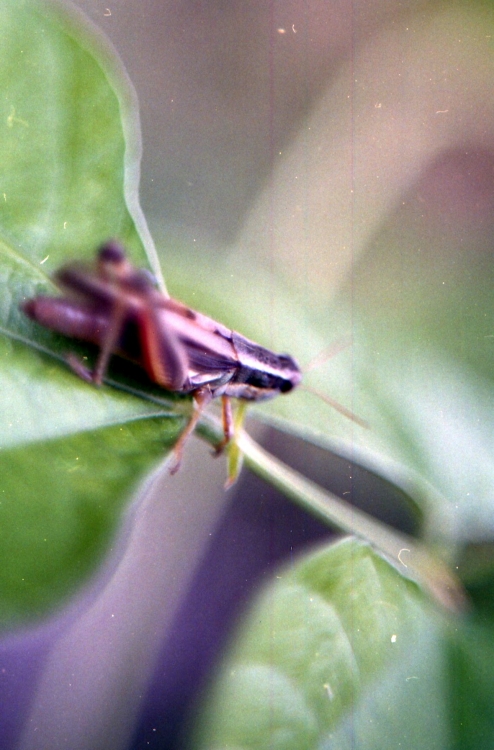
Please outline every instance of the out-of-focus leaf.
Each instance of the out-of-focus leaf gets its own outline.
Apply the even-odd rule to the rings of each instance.
[[[454,630],[449,645],[449,671],[451,710],[452,730],[451,735],[454,739],[450,746],[456,750],[487,750],[491,747],[494,730],[494,712],[492,698],[494,687],[494,675],[492,667],[494,657],[492,621],[487,627],[477,620],[464,628]]]
[[[443,660],[440,642],[440,623],[430,612],[413,584],[404,580],[366,545],[352,540],[346,540],[303,559],[292,568],[283,570],[276,581],[265,590],[248,617],[223,668],[203,716],[194,746],[209,748],[277,748],[298,750],[325,747],[394,748],[401,741],[411,748],[424,743],[431,748],[445,748],[446,718],[439,687],[442,681]]]
[[[165,448],[176,436],[175,431],[165,429],[162,420],[141,420],[122,426],[102,428],[56,439],[30,443],[23,447],[1,450],[0,455],[0,514],[3,531],[0,547],[0,626],[11,625],[43,614],[68,595],[92,572],[111,543],[125,507],[143,474],[159,460]]]
[[[0,542],[0,625],[12,624],[47,612],[82,584],[110,544],[131,491],[175,439],[182,420],[157,420],[152,417],[172,416],[173,399],[159,393],[155,404],[107,386],[98,390],[77,379],[62,362],[70,343],[28,320],[20,311],[20,302],[38,293],[55,293],[50,273],[69,258],[92,259],[97,245],[111,236],[122,240],[134,261],[144,266],[147,255],[153,265],[153,249],[137,200],[140,152],[138,112],[134,93],[118,58],[107,42],[76,13],[57,3],[1,1],[0,100],[2,185],[0,196],[0,465],[0,511],[3,531]],[[153,391],[143,380],[119,374],[120,384]]]
[[[146,233],[137,202],[140,144],[138,112],[134,93],[120,62],[107,41],[78,14],[61,4],[30,1],[1,0],[0,7],[2,42],[0,49],[0,89],[2,93],[0,108],[3,135],[0,146],[0,159],[2,166],[2,189],[0,205],[0,235],[12,250],[22,250],[22,256],[36,267],[43,261],[43,271],[48,274],[69,256],[83,258],[93,254],[96,245],[110,236],[118,236],[138,260],[144,260],[143,248],[135,224]]]

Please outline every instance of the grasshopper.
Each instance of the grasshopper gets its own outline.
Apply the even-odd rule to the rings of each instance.
[[[95,265],[70,264],[61,268],[54,279],[66,294],[60,297],[40,296],[25,301],[21,307],[24,313],[39,324],[67,336],[96,344],[100,350],[93,370],[89,370],[75,355],[69,354],[67,361],[72,370],[84,380],[97,386],[102,385],[111,357],[115,354],[128,358],[143,368],[151,381],[171,392],[192,395],[195,407],[192,415],[175,446],[172,473],[178,471],[185,442],[193,432],[204,410],[213,398],[222,397],[223,440],[217,446],[218,453],[232,440],[234,431],[231,398],[252,401],[269,399],[292,390],[301,381],[301,372],[295,360],[288,355],[277,355],[208,317],[161,293],[154,278],[147,270],[134,267],[116,241],[108,241],[99,249]]]

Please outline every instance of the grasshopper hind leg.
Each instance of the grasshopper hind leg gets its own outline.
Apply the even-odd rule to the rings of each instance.
[[[119,338],[122,332],[124,323],[124,306],[117,301],[111,313],[109,323],[105,330],[100,342],[100,350],[93,371],[86,367],[83,363],[76,355],[71,353],[67,357],[67,363],[73,372],[82,379],[87,382],[97,386],[101,386],[108,369],[109,362],[115,350]]]
[[[184,447],[187,441],[194,431],[202,414],[213,398],[210,388],[206,386],[195,391],[193,395],[194,399],[194,411],[192,416],[187,425],[181,434],[179,439],[174,448],[174,455],[170,473],[175,474],[180,467]],[[230,443],[234,436],[235,430],[230,397],[224,395],[222,398],[222,420],[224,435],[223,439],[215,446],[215,454],[220,455],[226,446]]]
[[[234,423],[230,396],[222,395],[222,423],[224,435],[223,439],[215,446],[215,451],[216,455],[220,455],[224,449],[234,437],[235,430],[234,429]]]

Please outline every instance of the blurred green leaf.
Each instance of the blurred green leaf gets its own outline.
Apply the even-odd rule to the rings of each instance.
[[[108,236],[118,236],[140,261],[144,259],[142,244],[135,227],[137,184],[140,150],[137,107],[133,90],[118,59],[107,42],[84,22],[82,17],[59,4],[2,0],[0,7],[2,42],[0,49],[0,86],[2,93],[0,108],[3,136],[0,146],[2,169],[2,192],[0,204],[0,227],[3,240],[36,267],[44,260],[43,272],[49,273],[71,254],[79,258],[93,253],[96,245]]]
[[[137,200],[140,151],[138,112],[135,95],[119,61],[109,44],[76,13],[57,3],[1,1],[0,87],[3,93],[0,104],[2,183],[0,198],[0,389],[0,508],[3,532],[0,543],[0,625],[10,624],[48,612],[86,579],[110,544],[131,492],[176,437],[189,404],[173,408],[177,401],[161,393],[155,404],[112,388],[94,389],[73,376],[63,362],[68,342],[34,324],[20,312],[19,303],[40,292],[53,293],[50,273],[68,258],[92,259],[97,244],[114,235],[124,242],[136,263],[154,262],[154,252]],[[142,389],[142,381],[120,374],[120,386]],[[172,415],[174,420],[152,419]]]
[[[0,602],[1,624],[10,626],[44,614],[55,604],[73,592],[101,560],[113,539],[116,526],[120,525],[123,511],[143,474],[163,455],[164,449],[175,437],[175,431],[164,429],[162,420],[146,420],[39,442],[31,442],[23,447],[1,450],[0,455],[0,515],[3,531],[0,547]]]
[[[494,729],[494,711],[492,698],[494,689],[494,672],[492,668],[494,657],[493,634],[492,623],[487,627],[478,621],[470,623],[467,627],[458,629],[452,634],[449,646],[449,696],[451,700],[451,712],[452,730],[451,734],[454,739],[450,746],[456,750],[487,750],[492,747],[492,740]]]
[[[261,595],[244,623],[205,708],[193,746],[209,748],[257,748],[305,750],[318,747],[384,749],[398,746],[441,748],[447,733],[447,720],[439,686],[443,681],[440,620],[429,611],[415,586],[403,580],[396,571],[364,544],[347,539],[321,551],[308,555],[290,569],[285,568]]]

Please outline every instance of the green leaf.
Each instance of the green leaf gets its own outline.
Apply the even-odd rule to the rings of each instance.
[[[494,712],[492,699],[494,688],[494,672],[492,668],[494,657],[493,634],[492,621],[487,628],[486,623],[477,618],[473,622],[467,623],[464,628],[456,629],[451,635],[449,646],[449,669],[452,729],[452,735],[455,741],[450,746],[459,750],[487,750],[491,747],[494,728]]]
[[[43,271],[52,271],[69,253],[81,257],[93,252],[95,245],[110,236],[117,236],[143,259],[142,246],[135,228],[136,217],[141,222],[136,200],[140,150],[140,141],[135,96],[120,63],[107,42],[76,13],[70,13],[62,5],[2,0],[0,14],[3,41],[0,51],[1,120],[4,126],[0,152],[2,167],[2,192],[0,204],[0,230],[15,248],[21,247],[26,257],[36,266],[48,256]]]
[[[123,510],[137,488],[139,479],[164,454],[164,448],[175,438],[175,431],[164,429],[162,420],[145,420],[122,426],[109,427],[0,451],[0,517],[3,530],[0,552],[0,602],[1,624],[10,626],[43,614],[74,591],[101,560],[112,540],[121,520]]]
[[[138,112],[134,93],[120,62],[108,43],[77,14],[56,3],[1,1],[0,98],[2,185],[0,197],[0,420],[0,511],[3,531],[0,543],[0,625],[5,626],[47,613],[85,581],[111,543],[126,504],[140,480],[173,443],[191,405],[158,392],[133,374],[118,367],[119,385],[138,396],[107,387],[98,390],[77,379],[63,363],[69,343],[30,321],[20,312],[20,302],[39,293],[54,293],[50,273],[68,258],[92,259],[96,246],[112,235],[122,240],[135,262],[156,266],[153,247],[137,201],[140,151]],[[85,347],[77,348],[82,357],[89,353]],[[144,390],[153,401],[142,401]]]
[[[442,680],[442,658],[440,646],[440,623],[430,612],[413,584],[403,580],[393,568],[364,544],[348,539],[304,558],[293,568],[283,570],[260,597],[244,623],[203,712],[193,747],[304,750],[328,746],[336,748],[364,747],[368,750],[393,748],[406,739],[405,746],[444,747],[445,717],[438,687]]]

